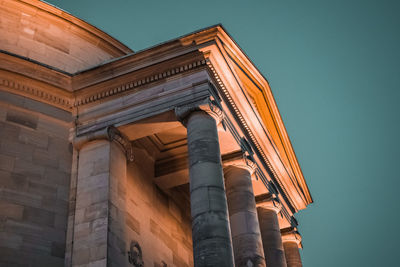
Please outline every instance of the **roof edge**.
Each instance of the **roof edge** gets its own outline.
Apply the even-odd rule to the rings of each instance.
[[[213,26],[202,29],[181,37],[181,42],[185,45],[189,45],[193,43],[200,45],[213,40],[218,39],[224,44],[227,45],[244,66],[252,75],[261,86],[265,92],[268,101],[272,107],[273,114],[278,124],[277,130],[278,129],[284,140],[283,142],[287,149],[287,156],[291,163],[291,167],[302,188],[306,201],[306,205],[313,203],[313,199],[301,169],[285,126],[284,124],[276,103],[268,81],[247,55],[234,40],[232,37],[223,26],[221,23]]]

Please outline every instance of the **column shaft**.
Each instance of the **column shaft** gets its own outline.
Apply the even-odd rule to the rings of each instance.
[[[224,169],[224,173],[226,180],[226,189],[229,212],[235,263],[236,266],[266,266],[265,262],[260,230],[252,184],[250,170],[233,166],[230,166]]]
[[[260,223],[260,228],[261,232],[265,258],[267,267],[287,267],[282,241],[276,210],[262,207],[258,207],[258,216]]]
[[[286,258],[287,264],[288,267],[302,267],[302,263],[299,251],[298,244],[295,242],[284,242],[283,244]]]
[[[223,177],[216,121],[209,115],[202,111],[195,111],[190,113],[187,119],[187,131],[189,162],[192,226],[193,250],[195,267],[206,266],[212,266],[229,267],[234,266],[233,261],[233,255],[226,198]]]

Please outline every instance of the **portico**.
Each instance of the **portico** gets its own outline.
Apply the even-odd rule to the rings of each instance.
[[[220,24],[136,53],[131,51],[108,36],[97,34],[105,51],[104,57],[108,59],[115,54],[115,58],[99,65],[77,66],[73,60],[66,70],[57,69],[60,65],[48,67],[51,62],[35,62],[13,57],[14,50],[0,55],[4,62],[15,62],[0,72],[8,81],[0,83],[2,92],[10,99],[16,95],[68,113],[71,119],[63,124],[62,132],[72,145],[65,154],[55,153],[57,161],[71,172],[67,196],[68,212],[66,221],[56,223],[62,233],[66,226],[65,259],[65,266],[263,266],[272,267],[301,266],[300,254],[301,240],[298,231],[285,232],[281,229],[297,229],[296,212],[305,208],[312,200],[267,81],[227,33]],[[43,128],[50,129],[59,122],[47,116]],[[22,117],[13,113],[6,118],[13,123],[20,123]],[[46,13],[55,12],[53,7],[48,7]],[[35,124],[27,120],[23,127]],[[15,110],[24,110],[26,106],[18,106]],[[84,37],[80,43],[84,48],[86,44]],[[68,156],[68,165],[63,161]],[[45,114],[59,114],[52,111]]]
[[[167,197],[181,204],[180,211],[191,215],[186,220],[191,223],[192,259],[195,266],[242,266],[287,266],[280,229],[294,227],[293,210],[301,208],[302,198],[308,196],[292,195],[296,187],[289,186],[284,175],[292,176],[299,169],[287,169],[290,165],[284,165],[290,158],[282,158],[279,149],[263,120],[264,110],[256,105],[255,97],[250,91],[236,90],[241,84],[230,84],[229,80],[223,81],[220,75],[243,77],[236,72],[217,70],[222,67],[219,57],[225,56],[215,50],[216,44],[201,47],[201,54],[194,53],[189,62],[183,58],[160,63],[158,69],[167,68],[161,73],[135,79],[105,92],[95,92],[98,85],[88,86],[87,93],[77,96],[76,107],[79,115],[74,136],[77,150],[82,142],[90,142],[94,139],[111,139],[101,133],[114,128],[120,138],[118,146],[126,156],[124,163],[128,169],[132,158],[134,163],[137,157],[134,152],[139,150],[153,162],[154,173],[151,179]],[[124,215],[117,218],[119,238],[127,245],[129,241],[124,233]],[[212,39],[213,34],[224,34],[219,27],[206,30],[199,34]],[[112,220],[111,206],[115,206],[122,215],[127,204],[113,205],[111,200],[108,207],[109,213],[108,218]],[[122,253],[107,254],[107,261],[123,262]],[[108,250],[115,250],[112,244],[108,244]],[[180,43],[185,43],[189,37],[184,37]],[[134,240],[141,246],[140,237]],[[260,203],[259,198],[269,196]],[[78,185],[81,177],[78,170]],[[144,258],[147,249],[142,249]],[[154,68],[154,64],[149,64],[149,68]],[[83,252],[76,251],[72,256]],[[183,67],[180,62],[187,62]]]

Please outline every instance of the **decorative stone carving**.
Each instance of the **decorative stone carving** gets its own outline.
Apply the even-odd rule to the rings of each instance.
[[[222,109],[219,106],[218,102],[209,98],[204,99],[204,100],[188,104],[183,106],[175,107],[175,114],[178,120],[185,126],[186,126],[187,120],[186,122],[187,117],[191,112],[196,111],[204,111],[215,119],[217,125],[223,120],[224,116]]]
[[[113,126],[109,126],[111,127],[107,127],[107,131],[108,139],[111,141],[115,141],[121,145],[125,151],[126,156],[128,161],[132,162],[134,160],[133,151],[133,149],[130,140],[124,135],[116,128]]]
[[[255,171],[257,167],[256,163],[246,156],[243,155],[243,157],[230,160],[226,161],[223,162],[223,165],[224,169],[230,167],[228,166],[232,166],[248,170],[250,172],[251,176]]]
[[[136,267],[143,267],[144,265],[144,263],[142,257],[142,251],[140,245],[135,241],[131,241],[130,248],[130,249],[128,252],[128,259],[131,264]]]
[[[282,239],[283,243],[288,242],[293,242],[300,246],[301,242],[302,239],[300,235],[297,231],[295,231],[291,232],[282,234]]]
[[[191,71],[192,69],[201,67],[206,65],[206,60],[197,60],[184,65],[174,67],[163,72],[154,74],[140,79],[136,79],[127,83],[122,84],[116,87],[112,87],[95,93],[90,95],[85,95],[77,98],[73,106],[81,106],[90,103],[98,101],[102,99],[110,97],[117,94],[124,93],[127,91],[132,91],[140,87],[148,84],[154,82],[177,75],[184,72]]]
[[[271,199],[256,203],[257,207],[259,207],[275,211],[277,213],[279,213],[280,212],[282,208],[282,204],[275,198],[271,198]]]
[[[95,140],[106,139],[110,141],[110,142],[114,141],[118,143],[125,152],[126,157],[128,161],[132,162],[134,159],[132,146],[130,140],[115,127],[113,125],[108,127],[101,130],[73,138],[72,142],[75,148],[79,150],[85,143]]]

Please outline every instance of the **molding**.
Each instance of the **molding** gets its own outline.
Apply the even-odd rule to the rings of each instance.
[[[7,91],[14,93],[23,95],[28,96],[35,100],[39,99],[39,100],[52,105],[68,111],[71,111],[72,106],[71,105],[72,101],[70,97],[64,96],[59,95],[61,94],[55,94],[39,88],[35,86],[29,85],[29,86],[24,83],[17,82],[13,80],[4,78],[0,78],[0,86],[5,87]]]
[[[88,95],[84,96],[77,96],[74,105],[75,107],[80,106],[98,101],[107,98],[123,93],[128,92],[134,90],[139,87],[162,80],[163,79],[171,77],[200,67],[206,65],[206,61],[204,60],[197,60],[181,66],[168,69],[168,70],[155,74],[147,76],[143,78],[130,81],[116,87],[108,88],[99,92],[92,93]],[[82,89],[82,93],[86,90]]]
[[[118,86],[104,89],[99,92],[90,93],[89,95],[79,96],[86,93],[87,89],[82,89],[78,92],[72,93],[70,97],[52,93],[42,89],[40,89],[36,86],[29,85],[14,81],[17,79],[4,78],[0,78],[0,86],[3,85],[8,89],[18,94],[23,94],[33,98],[53,105],[69,111],[74,107],[77,107],[107,99],[120,94],[135,91],[142,86],[157,82],[176,75],[188,72],[201,67],[206,66],[206,59],[198,60],[179,66],[168,69],[162,72],[126,82]],[[66,90],[64,90],[65,93],[70,93]],[[18,72],[17,75],[21,75]],[[35,78],[30,78],[35,80]]]
[[[210,85],[207,79],[197,83],[185,84],[180,87],[175,87],[164,90],[159,86],[155,86],[146,90],[139,91],[135,94],[130,94],[129,97],[120,97],[103,105],[110,107],[105,114],[97,111],[105,106],[99,105],[90,111],[95,115],[87,117],[81,116],[77,122],[77,135],[79,136],[94,132],[112,125],[118,127],[172,110],[176,107],[190,103],[200,101],[210,96]],[[160,95],[161,88],[164,91]]]
[[[213,75],[215,80],[218,84],[233,110],[237,118],[239,119],[244,131],[250,138],[252,142],[255,146],[260,154],[267,165],[273,176],[275,181],[277,181],[284,192],[286,195],[287,193],[279,179],[277,174],[272,165],[268,159],[261,146],[252,132],[250,128],[234,102],[228,91],[211,62],[207,59],[207,64]],[[290,204],[294,206],[294,203]]]

